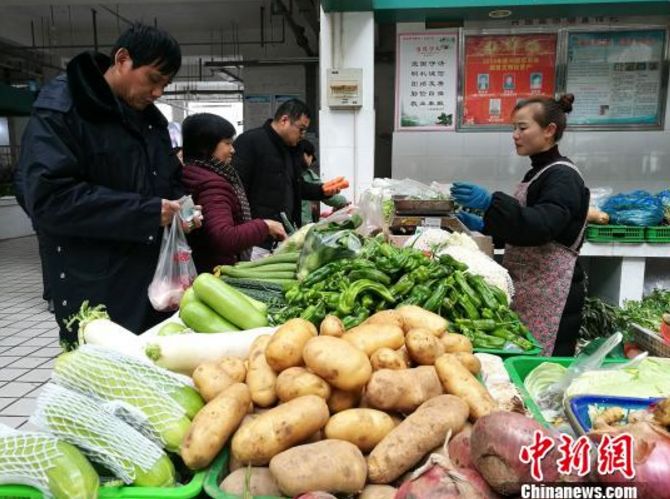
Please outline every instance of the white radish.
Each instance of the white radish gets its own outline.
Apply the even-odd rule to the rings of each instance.
[[[262,327],[248,330],[206,334],[198,333],[187,333],[169,336],[157,336],[148,340],[145,350],[146,355],[158,365],[167,369],[190,376],[197,366],[205,362],[216,361],[228,356],[246,359],[253,341],[259,336],[267,334],[273,335],[277,328],[273,327]]]

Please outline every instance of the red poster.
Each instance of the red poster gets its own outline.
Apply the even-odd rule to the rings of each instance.
[[[555,86],[556,34],[524,34],[520,35],[477,35],[467,36],[465,40],[465,75],[463,125],[502,125],[511,123],[511,112],[518,101],[534,95],[554,95]]]

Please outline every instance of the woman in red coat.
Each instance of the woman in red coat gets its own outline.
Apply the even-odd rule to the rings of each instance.
[[[182,124],[184,165],[182,181],[187,192],[191,194],[195,203],[203,207],[203,228],[188,235],[198,273],[211,272],[216,265],[233,264],[240,260],[249,260],[252,246],[258,246],[268,238],[283,239],[287,236],[282,225],[274,220],[252,219],[248,201],[242,183],[235,170],[230,164],[234,151],[232,143],[236,132],[233,125],[222,117],[208,113],[199,113],[187,117]]]

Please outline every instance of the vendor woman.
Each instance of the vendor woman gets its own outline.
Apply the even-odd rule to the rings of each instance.
[[[566,128],[566,114],[572,110],[573,95],[567,94],[556,100],[543,96],[533,97],[517,104],[512,113],[513,139],[517,154],[531,157],[531,167],[517,187],[514,196],[499,192],[490,193],[480,186],[460,182],[454,183],[451,192],[456,202],[465,207],[484,211],[484,218],[465,212],[457,214],[462,222],[472,230],[480,231],[506,244],[503,264],[508,270],[515,286],[513,306],[523,321],[543,346],[543,355],[573,356],[580,326],[585,294],[584,274],[578,262],[578,253],[583,241],[589,200],[589,192],[579,171],[573,163],[559,152],[557,144]]]

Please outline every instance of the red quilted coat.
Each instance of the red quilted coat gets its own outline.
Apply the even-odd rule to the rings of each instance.
[[[193,164],[187,164],[183,171],[182,181],[187,192],[191,194],[195,203],[203,206],[204,223],[201,229],[193,231],[188,237],[191,247],[196,268],[198,273],[209,272],[217,265],[236,263],[240,252],[253,246],[260,245],[269,235],[267,226],[262,219],[255,219],[243,224],[241,205],[231,184],[215,172]]]

